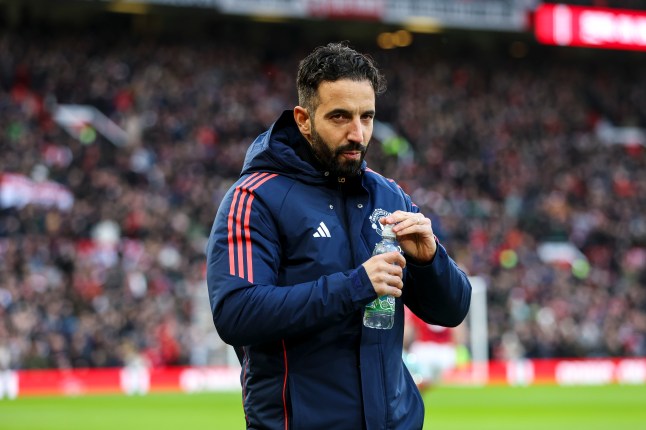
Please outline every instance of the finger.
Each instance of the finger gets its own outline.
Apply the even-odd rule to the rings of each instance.
[[[389,295],[390,295],[397,298],[401,297],[402,293],[401,289],[394,288],[390,288],[388,294]]]
[[[398,210],[387,216],[380,219],[381,224],[395,224],[404,221],[411,213],[406,212],[399,210]]]
[[[393,287],[399,290],[403,289],[404,284],[402,279],[401,276],[392,276],[391,279],[392,279],[392,283],[389,284],[390,287]]]
[[[378,268],[380,275],[379,279],[380,281],[389,285],[394,285],[394,282],[401,282],[403,275],[403,269],[399,266],[394,264],[386,263],[382,263]],[[397,281],[393,281],[396,277]]]
[[[419,226],[424,224],[424,216],[420,214],[413,214],[409,216],[402,222],[400,222],[398,226],[402,229],[408,227],[414,227]]]
[[[400,266],[393,264],[389,264],[385,269],[385,274],[386,272],[389,277],[396,277],[401,280],[403,277],[403,270]]]
[[[380,296],[392,294],[402,289],[403,287],[403,282],[401,278],[396,276],[391,275],[383,273],[374,278],[373,283],[375,290]]]
[[[406,265],[406,261],[404,257],[400,253],[396,251],[392,251],[381,255],[384,261],[388,263],[389,265],[393,265],[398,266],[403,269]]]
[[[386,217],[380,219],[381,224],[396,224],[393,229],[396,231],[400,231],[408,227],[417,225],[421,225],[430,224],[430,219],[426,217],[421,213],[407,212],[397,211],[392,214]]]
[[[410,217],[410,222],[411,220],[412,225],[420,225],[422,226],[426,224],[430,223],[430,219],[426,218],[423,214],[419,213],[417,213]]]
[[[411,234],[412,233],[422,233],[432,231],[431,226],[431,220],[423,215],[424,214],[413,214],[404,220],[393,227],[393,231],[397,233]]]
[[[382,288],[382,293],[388,295],[394,295],[399,296],[401,291],[403,287],[403,283],[400,277],[392,276],[387,276],[389,277],[384,277],[383,282]]]

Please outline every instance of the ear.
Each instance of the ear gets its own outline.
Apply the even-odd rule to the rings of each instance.
[[[296,106],[293,111],[294,118],[299,130],[308,140],[311,133],[311,124],[310,115],[306,108],[300,106]]]

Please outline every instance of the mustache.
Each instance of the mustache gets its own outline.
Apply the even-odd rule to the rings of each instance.
[[[343,153],[341,152],[354,151],[360,151],[363,153],[365,153],[367,149],[367,145],[360,144],[360,143],[353,142],[346,145],[339,147],[335,150],[336,155]]]

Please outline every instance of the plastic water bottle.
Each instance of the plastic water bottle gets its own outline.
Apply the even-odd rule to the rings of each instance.
[[[379,297],[372,302],[365,306],[363,320],[364,326],[377,329],[391,329],[394,323],[395,307],[395,297],[388,295]],[[396,240],[396,236],[392,229],[393,225],[387,224],[383,226],[382,235],[382,240],[375,245],[372,255],[376,255],[394,251],[402,252]]]

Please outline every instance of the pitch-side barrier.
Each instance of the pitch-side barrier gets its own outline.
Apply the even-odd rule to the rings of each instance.
[[[217,366],[213,367],[122,368],[26,370],[0,371],[0,399],[11,399],[23,396],[62,395],[72,396],[94,394],[111,394],[144,395],[150,392],[182,392],[186,393],[236,391],[240,389],[239,381],[240,369],[236,367]],[[466,364],[447,373],[441,383],[448,385],[536,385],[541,384],[564,385],[646,384],[646,358],[602,358],[573,360],[567,359],[496,361]]]

